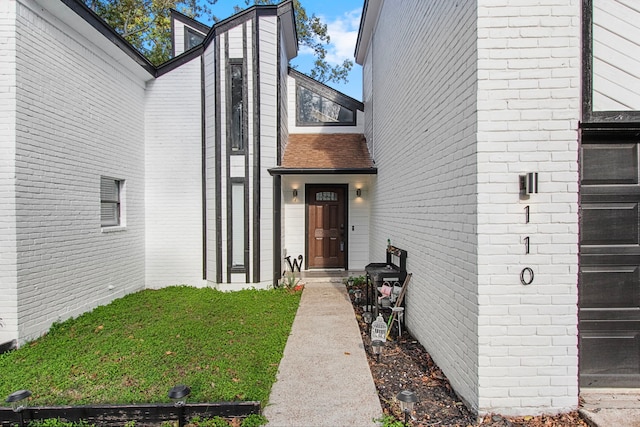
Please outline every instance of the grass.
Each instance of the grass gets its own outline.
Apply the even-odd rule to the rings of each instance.
[[[34,393],[30,405],[76,405],[99,404],[152,403],[168,402],[167,392],[175,384],[185,384],[191,387],[190,402],[254,400],[263,402],[267,400],[299,302],[300,294],[278,289],[266,291],[250,290],[226,293],[207,288],[202,289],[180,286],[156,290],[147,290],[126,296],[74,319],[55,324],[47,335],[0,357],[0,396],[6,396],[15,390],[28,389]]]

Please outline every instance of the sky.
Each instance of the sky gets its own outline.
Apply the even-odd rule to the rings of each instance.
[[[330,86],[357,100],[362,100],[362,67],[355,63],[354,54],[361,14],[364,0],[300,0],[308,15],[316,14],[327,26],[331,42],[328,48],[327,61],[332,65],[342,64],[345,59],[351,59],[354,64],[348,78],[348,84],[326,83]],[[311,51],[301,46],[297,57],[292,60],[291,65],[297,66],[297,70],[307,74],[313,67],[314,56]],[[212,9],[216,16],[223,19],[233,14],[233,5],[244,4],[244,0],[218,0]]]

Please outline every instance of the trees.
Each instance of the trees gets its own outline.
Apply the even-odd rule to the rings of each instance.
[[[84,0],[86,5],[99,15],[113,28],[145,56],[156,66],[170,59],[171,53],[170,9],[175,9],[191,17],[196,18],[211,12],[210,7],[217,0]]]
[[[84,0],[85,4],[100,16],[111,26],[154,64],[158,65],[170,59],[171,51],[170,9],[174,9],[195,19],[211,16],[211,6],[219,0]],[[314,68],[310,72],[311,77],[322,82],[347,82],[347,75],[353,65],[352,60],[345,60],[342,64],[332,65],[327,62],[327,46],[330,40],[326,25],[314,14],[309,16],[299,0],[293,0],[296,13],[296,23],[299,43],[312,49],[315,54]],[[276,4],[278,0],[244,0],[246,7],[255,4]]]

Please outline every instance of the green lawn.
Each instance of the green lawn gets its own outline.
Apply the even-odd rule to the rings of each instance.
[[[190,402],[249,400],[266,401],[275,377],[299,302],[300,294],[281,290],[258,291],[254,290],[225,293],[206,288],[202,289],[181,286],[155,290],[147,290],[132,294],[71,320],[54,325],[46,336],[25,345],[16,351],[0,356],[0,396],[2,400],[14,390],[29,389],[34,393],[30,405],[81,405],[103,403],[145,403],[168,402],[167,392],[175,384],[186,384],[192,388]]]

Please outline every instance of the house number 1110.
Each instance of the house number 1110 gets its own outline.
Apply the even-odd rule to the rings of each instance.
[[[530,267],[526,267],[521,270],[520,277],[520,281],[522,285],[529,285],[533,282],[534,278],[534,272]],[[526,236],[523,240],[525,247],[525,254],[530,254],[530,237]],[[524,207],[525,213],[525,223],[529,224],[530,220],[530,206],[528,205]]]

